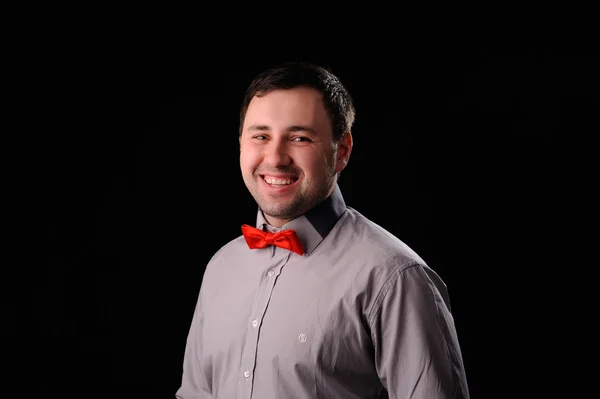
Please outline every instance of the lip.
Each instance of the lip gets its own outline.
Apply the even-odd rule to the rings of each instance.
[[[272,174],[262,175],[262,174],[258,176],[262,186],[263,186],[268,190],[272,192],[282,193],[293,190],[300,182],[301,178],[294,176],[286,175]],[[280,179],[288,179],[293,178],[297,179],[293,183],[279,187],[275,187],[269,184],[264,180],[264,176],[267,176]]]

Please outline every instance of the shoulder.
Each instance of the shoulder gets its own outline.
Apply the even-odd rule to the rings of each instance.
[[[336,231],[332,231],[335,235],[333,239],[341,244],[358,258],[368,261],[369,264],[390,267],[398,270],[417,265],[427,266],[425,260],[419,255],[406,243],[386,229],[365,216],[353,208],[349,207],[342,218],[341,218]]]
[[[222,263],[231,261],[233,259],[238,259],[246,255],[248,247],[244,238],[243,235],[241,235],[231,240],[219,248],[213,255],[206,266],[206,270],[209,271],[209,269],[213,268]]]
[[[201,283],[201,293],[206,296],[208,291],[212,295],[221,286],[223,281],[235,279],[241,267],[246,259],[249,255],[249,251],[244,238],[240,235],[223,245],[216,251],[205,265]]]
[[[328,249],[336,254],[334,259],[345,272],[349,274],[353,289],[364,294],[362,298],[366,314],[372,316],[381,307],[384,300],[392,292],[397,293],[400,288],[404,293],[412,291],[420,295],[430,296],[432,292],[446,298],[446,288],[445,284],[437,273],[429,267],[425,260],[403,241],[386,229],[366,217],[354,209],[348,208],[345,213],[331,233],[332,237]]]

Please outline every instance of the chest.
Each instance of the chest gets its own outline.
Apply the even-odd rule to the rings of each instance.
[[[343,359],[354,358],[370,363],[370,335],[364,319],[364,304],[362,300],[364,288],[357,284],[357,279],[349,273],[326,269],[326,265],[316,265],[281,261],[273,263],[254,275],[246,275],[244,279],[224,281],[206,304],[204,325],[205,349],[215,356],[227,353],[229,358],[248,363],[254,368],[263,369],[307,368],[312,369],[318,364],[322,370],[343,367]]]

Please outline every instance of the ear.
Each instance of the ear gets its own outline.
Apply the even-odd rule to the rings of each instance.
[[[350,157],[352,151],[353,143],[353,139],[350,131],[348,131],[340,138],[337,144],[337,154],[336,173],[340,172],[346,167]]]

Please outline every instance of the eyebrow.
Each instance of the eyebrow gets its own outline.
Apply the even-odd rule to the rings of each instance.
[[[295,132],[304,131],[313,134],[317,134],[315,129],[312,128],[312,127],[300,125],[292,125],[285,130],[292,133]],[[271,130],[269,126],[267,125],[252,125],[248,127],[248,131],[269,131]]]

